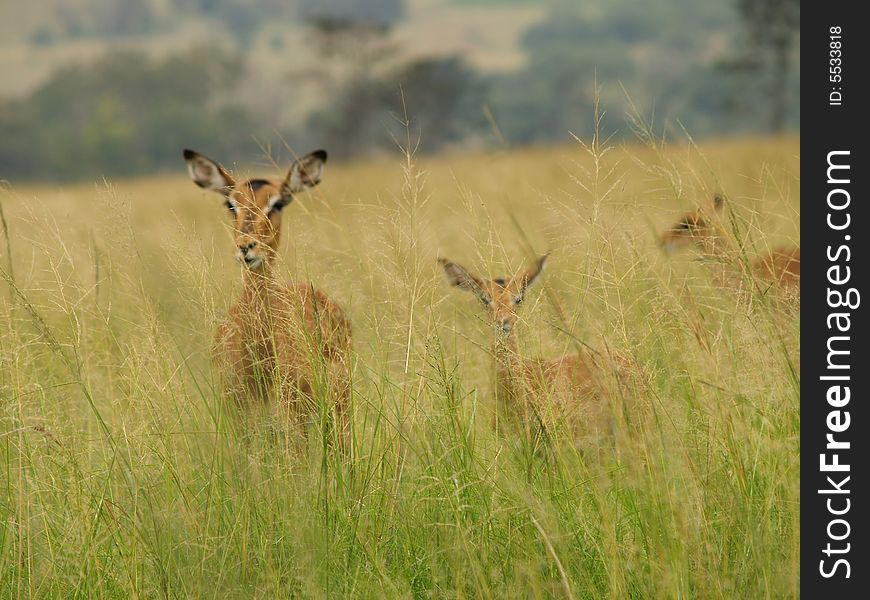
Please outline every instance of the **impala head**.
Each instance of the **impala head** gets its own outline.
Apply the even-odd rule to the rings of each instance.
[[[531,267],[519,276],[508,279],[502,278],[484,279],[473,274],[463,267],[444,258],[438,259],[444,270],[449,283],[463,290],[474,293],[483,304],[489,309],[497,330],[504,334],[510,333],[518,317],[518,308],[522,302],[527,291],[540,277],[546,264],[547,255],[543,255]]]
[[[323,150],[317,150],[295,161],[284,179],[252,179],[236,181],[230,173],[218,163],[192,150],[184,150],[184,156],[190,176],[199,187],[220,193],[234,225],[235,256],[246,269],[258,270],[275,255],[279,241],[281,213],[283,208],[293,201],[295,195],[317,185],[322,179],[327,153]]]
[[[702,249],[709,249],[710,243],[717,236],[716,221],[715,213],[721,211],[725,200],[721,194],[715,194],[709,207],[703,207],[684,215],[669,229],[660,237],[659,242],[665,253],[669,255],[681,249],[695,244]]]

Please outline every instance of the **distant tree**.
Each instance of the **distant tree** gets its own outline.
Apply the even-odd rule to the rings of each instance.
[[[330,94],[330,101],[322,108],[311,115],[308,121],[308,126],[315,138],[322,140],[323,145],[330,148],[330,152],[342,157],[350,157],[357,156],[383,145],[389,116],[389,91],[381,80],[374,78],[354,78],[345,82]]]
[[[404,137],[403,122],[406,111],[413,134],[421,136],[419,149],[426,151],[436,150],[448,143],[469,137],[482,123],[483,79],[457,58],[426,58],[406,62],[385,28],[364,23],[322,21],[312,22],[310,30],[320,60],[311,69],[311,78],[318,83],[325,104],[308,119],[308,132],[336,150],[339,155],[352,156],[395,145],[394,136]]]
[[[738,89],[747,98],[747,91],[738,77],[729,77],[715,64],[720,61],[724,39],[741,25],[731,4],[700,3],[695,0],[662,0],[640,4],[633,0],[609,0],[605,3],[561,3],[543,20],[529,28],[521,38],[528,62],[525,68],[492,77],[491,110],[504,136],[512,143],[530,143],[542,140],[566,139],[569,132],[586,137],[593,129],[593,107],[596,94],[608,115],[598,132],[607,135],[633,135],[633,125],[622,116],[638,111],[645,122],[660,132],[681,132],[684,126],[695,134],[733,133],[742,129],[759,129],[761,116],[738,114]]]
[[[528,56],[528,66],[520,71],[496,78],[492,85],[492,111],[501,130],[512,143],[531,143],[541,140],[566,139],[570,133],[583,136],[592,130],[595,81],[631,81],[637,78],[636,70],[629,57],[630,41],[622,40],[613,32],[621,31],[632,39],[637,38],[644,29],[643,13],[627,11],[623,18],[611,13],[592,19],[575,8],[563,8],[557,10],[547,19],[529,29],[521,39]]]
[[[30,43],[35,46],[49,46],[55,42],[57,37],[55,33],[48,27],[42,26],[35,30],[28,38]]]
[[[150,0],[125,0],[121,2],[114,0],[86,0],[75,4],[59,2],[54,7],[54,16],[62,33],[68,37],[77,37],[81,36],[94,37],[119,36],[146,33],[157,28],[158,22]]]
[[[485,103],[486,87],[482,77],[470,68],[458,57],[420,59],[401,66],[386,79],[386,87],[392,98],[390,105],[392,112],[402,118],[407,110],[412,133],[419,134],[420,149],[424,151],[438,150],[449,143],[471,138],[475,132],[487,127],[482,110]]]
[[[331,23],[337,25],[346,24],[376,26],[388,29],[404,18],[406,13],[405,0],[300,0],[300,12],[303,19],[311,23]]]
[[[768,91],[769,129],[773,132],[778,132],[784,129],[787,114],[789,90],[788,86],[794,58],[795,43],[800,33],[800,0],[737,0],[737,8],[750,44],[746,47],[744,59],[738,63],[742,67],[759,71],[769,77]]]
[[[27,104],[26,100],[0,100],[0,181],[19,178],[30,179],[43,170],[43,166],[39,164],[42,159],[40,150],[44,147],[43,138],[43,130],[38,127],[38,118],[33,109]]]
[[[222,23],[226,29],[239,43],[244,48],[248,48],[264,24],[272,20],[285,20],[289,22],[299,17],[298,0],[167,0],[176,14],[189,17],[200,18],[204,16]]]
[[[385,26],[365,21],[334,20],[326,17],[309,20],[308,34],[318,60],[298,74],[299,79],[315,86],[317,92],[324,100],[321,108],[314,111],[308,121],[308,127],[340,154],[355,155],[378,145],[374,140],[379,130],[384,131],[383,119],[386,114],[389,94],[384,78],[397,54],[396,47]]]
[[[70,66],[58,71],[43,85],[22,101],[0,103],[0,178],[76,179],[115,175],[126,175],[177,166],[179,149],[189,146],[201,147],[230,160],[258,150],[251,137],[255,132],[251,117],[241,109],[221,102],[220,98],[238,79],[243,64],[237,57],[213,48],[201,48],[160,61],[152,61],[138,53],[115,53],[89,66]]]

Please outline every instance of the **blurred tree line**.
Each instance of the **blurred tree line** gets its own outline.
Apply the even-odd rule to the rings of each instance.
[[[212,48],[196,50],[158,62],[151,62],[139,53],[111,54],[94,65],[65,67],[25,99],[0,102],[0,177],[69,179],[91,177],[106,174],[130,175],[170,166],[181,148],[193,145],[212,148],[217,155],[240,143],[250,148],[251,117],[244,109],[214,101],[213,95],[231,86],[243,67],[239,57]]]
[[[390,29],[406,14],[403,0],[166,0],[159,5],[173,12],[203,13],[224,21],[237,38],[237,44],[196,48],[158,60],[136,53],[112,53],[92,64],[63,67],[26,98],[0,100],[0,179],[73,179],[177,169],[179,149],[193,146],[230,163],[260,155],[276,138],[291,141],[295,151],[321,145],[341,159],[390,150],[410,132],[420,152],[435,152],[454,147],[479,148],[568,140],[569,132],[584,137],[594,132],[593,107],[597,94],[608,113],[602,134],[627,137],[634,133],[625,114],[636,110],[663,135],[685,128],[696,136],[773,131],[799,128],[799,78],[796,69],[799,28],[799,0],[740,0],[711,7],[691,0],[663,0],[640,7],[632,0],[610,0],[606,3],[556,2],[548,18],[528,29],[521,40],[528,64],[513,72],[497,74],[478,72],[458,56],[411,57],[396,45]],[[316,98],[295,123],[276,125],[274,115],[251,105],[248,75],[258,70],[244,51],[268,19],[280,15],[304,20],[307,57],[288,56],[285,75],[295,96]],[[38,36],[32,43],[49,43],[51,36],[84,35],[91,29],[121,35],[161,28],[165,19],[149,0],[83,0],[106,10],[62,14],[56,22],[67,26]]]
[[[48,44],[69,39],[93,37],[118,37],[172,30],[178,22],[190,17],[207,17],[220,24],[244,46],[249,45],[255,33],[271,20],[302,20],[306,21],[333,20],[391,26],[405,17],[405,0],[74,0],[40,0],[49,6],[53,18],[36,28],[31,34],[31,41],[37,44]]]

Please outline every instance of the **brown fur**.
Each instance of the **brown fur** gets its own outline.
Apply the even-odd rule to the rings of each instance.
[[[773,251],[767,256],[755,260],[752,264],[753,271],[761,277],[783,287],[799,287],[800,281],[800,248],[795,246],[790,248],[780,248]]]
[[[351,327],[341,308],[322,292],[305,283],[282,286],[271,272],[278,245],[282,209],[293,200],[294,194],[319,184],[326,152],[313,153],[295,162],[285,180],[253,180],[237,183],[223,167],[199,154],[185,150],[185,156],[192,178],[200,186],[223,194],[233,222],[236,257],[243,266],[243,287],[241,298],[230,308],[228,317],[217,329],[212,354],[222,374],[226,390],[241,408],[267,406],[276,400],[289,419],[304,432],[306,423],[318,414],[314,398],[327,396],[341,433],[339,440],[344,442],[350,398],[349,357],[351,342]]]
[[[706,257],[716,258],[718,264],[725,267],[736,262],[735,258],[729,255],[731,248],[726,236],[722,234],[717,224],[717,211],[721,211],[724,201],[721,195],[715,195],[711,207],[701,208],[686,214],[672,227],[661,235],[659,242],[668,254],[686,247],[694,246]],[[749,264],[752,275],[774,286],[788,290],[792,289],[799,290],[800,280],[800,248],[796,246],[775,248],[769,255],[753,259]],[[730,269],[722,269],[714,275],[725,286],[743,288],[743,281],[738,267]]]
[[[517,278],[485,280],[472,274],[461,266],[445,259],[439,259],[450,284],[473,293],[487,306],[496,327],[496,338],[493,353],[497,364],[496,377],[496,394],[499,418],[527,432],[541,431],[552,433],[555,429],[567,429],[575,437],[599,437],[609,432],[612,418],[612,411],[604,390],[603,376],[610,371],[628,366],[628,361],[621,357],[614,357],[613,365],[604,359],[593,358],[590,353],[573,354],[554,359],[524,359],[520,356],[513,328],[518,318],[517,309],[528,289],[541,276],[547,257],[543,256],[534,266]]]

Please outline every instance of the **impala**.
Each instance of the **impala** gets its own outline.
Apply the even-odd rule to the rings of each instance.
[[[659,243],[667,255],[684,248],[694,246],[700,253],[702,257],[711,259],[713,263],[720,265],[720,269],[714,272],[717,281],[723,285],[730,287],[742,288],[744,279],[737,256],[736,248],[722,229],[719,223],[719,217],[724,205],[723,195],[716,194],[710,206],[703,207],[684,215],[660,237]],[[788,289],[799,289],[800,279],[800,246],[784,246],[776,248],[764,256],[751,260],[748,265],[751,274],[773,286]]]
[[[609,434],[613,414],[603,386],[608,359],[585,352],[567,355],[554,359],[525,359],[521,357],[515,333],[519,309],[530,287],[539,280],[546,264],[547,255],[541,257],[528,269],[517,277],[486,279],[473,274],[464,267],[445,258],[438,259],[451,285],[475,295],[487,310],[495,328],[493,353],[496,363],[496,396],[499,416],[529,432],[540,431],[546,434],[556,428],[566,428],[573,436],[592,437]],[[627,366],[628,360],[615,355],[613,362],[617,369]]]
[[[341,308],[309,283],[281,284],[273,274],[273,264],[276,258],[283,212],[298,194],[315,186],[322,180],[327,153],[320,149],[295,161],[284,179],[256,179],[236,180],[229,171],[214,161],[192,150],[185,150],[183,154],[190,175],[196,185],[216,193],[222,198],[224,210],[232,226],[234,256],[241,265],[243,285],[240,298],[230,308],[228,316],[219,326],[214,339],[213,354],[227,392],[242,408],[270,406],[274,402],[304,435],[307,426],[317,414],[330,415],[329,421],[338,425],[338,442],[344,446],[350,397],[349,358],[351,342],[351,327]],[[318,411],[320,399],[326,399],[325,412]]]

